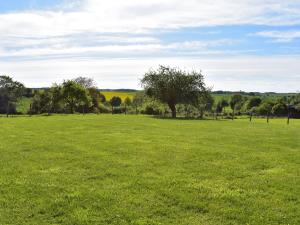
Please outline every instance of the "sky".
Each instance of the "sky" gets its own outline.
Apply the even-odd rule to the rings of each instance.
[[[183,0],[149,0],[145,1],[135,0],[0,0],[0,74],[8,75],[30,87],[49,87],[55,82],[59,83],[66,79],[70,79],[80,76],[92,77],[100,88],[124,88],[141,89],[140,80],[146,72],[161,65],[176,67],[189,71],[193,70],[202,71],[207,85],[214,90],[276,92],[300,92],[300,0]]]

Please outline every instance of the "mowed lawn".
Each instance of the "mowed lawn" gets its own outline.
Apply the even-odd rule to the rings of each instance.
[[[158,119],[144,116],[104,115],[47,116],[32,117],[0,118],[0,224],[30,224],[34,225],[49,224],[113,224],[117,225],[128,224],[183,224],[187,225],[200,224],[244,224],[258,225],[279,224],[300,224],[300,121],[292,120],[288,127],[285,120],[275,119],[268,124],[263,120],[254,119],[253,124],[244,119],[230,121]]]

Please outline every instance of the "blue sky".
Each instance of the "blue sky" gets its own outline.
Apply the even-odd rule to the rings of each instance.
[[[1,0],[0,3],[0,12],[10,12],[24,10],[43,9],[49,8],[53,8],[62,3],[62,1],[60,0]]]
[[[209,86],[216,90],[274,91],[281,92],[295,92],[300,90],[300,0],[288,0],[284,1],[272,0],[215,0],[213,5],[210,0],[167,0],[163,1],[155,0],[142,1],[134,0],[119,1],[91,0],[0,0],[0,74],[8,74],[32,87],[48,86],[55,82],[78,76],[94,77],[100,88],[139,88],[139,80],[148,69],[155,68],[160,64],[180,67],[187,70],[202,70]]]

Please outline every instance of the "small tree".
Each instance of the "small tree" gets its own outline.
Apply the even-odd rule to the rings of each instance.
[[[145,97],[145,93],[143,92],[139,92],[135,94],[133,98],[132,103],[136,110],[136,114],[138,114],[138,107],[139,107],[143,104]]]
[[[147,73],[145,75],[141,82],[145,90],[147,95],[156,99],[168,105],[172,113],[172,117],[176,119],[176,105],[180,103],[184,104],[195,103],[200,93],[206,90],[203,75],[199,72],[194,71],[190,73],[179,69],[161,66],[155,71],[151,70]]]
[[[225,99],[221,99],[217,104],[216,109],[217,117],[219,112],[220,113],[222,114],[223,113],[223,109],[228,106],[229,106],[229,104]]]
[[[194,102],[194,106],[198,109],[199,113],[199,117],[202,119],[203,119],[205,111],[212,111],[212,110],[214,103],[214,99],[210,92],[210,90],[206,90],[200,94],[199,95],[195,103]]]
[[[24,92],[25,88],[23,84],[19,82],[13,80],[11,77],[7,76],[0,76],[0,95],[3,100],[4,104],[6,104],[6,114],[8,118],[8,116],[10,112],[10,107],[17,102]]]
[[[269,123],[269,118],[272,111],[273,104],[269,102],[263,102],[260,106],[256,108],[257,112],[261,115],[267,116],[267,123]]]
[[[62,87],[63,88],[62,93],[63,98],[69,108],[70,112],[73,114],[75,110],[76,107],[82,106],[82,107],[86,104],[88,104],[90,100],[87,90],[82,86],[74,81],[70,80],[66,81],[64,81]]]
[[[258,97],[255,97],[251,98],[246,102],[247,106],[246,104],[247,110],[253,109],[251,108],[256,107],[257,107],[261,104],[262,100],[262,99]]]
[[[114,107],[120,107],[120,106],[122,103],[122,101],[120,97],[116,96],[115,96],[110,99],[110,103],[112,108],[112,115],[114,112]]]
[[[88,91],[91,98],[91,101],[93,110],[98,110],[99,106],[99,104],[101,101],[101,95],[99,91],[94,87],[90,88],[89,87]]]
[[[233,120],[235,116],[235,112],[236,110],[241,104],[243,100],[243,98],[241,94],[234,94],[231,98],[230,103],[229,103],[232,110],[232,120]]]
[[[130,98],[128,97],[126,97],[124,101],[125,109],[125,114],[127,114],[127,107],[131,106],[132,102]]]

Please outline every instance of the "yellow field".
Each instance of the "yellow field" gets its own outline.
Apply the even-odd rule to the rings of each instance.
[[[121,98],[123,102],[128,96],[131,100],[132,100],[134,96],[137,93],[133,92],[101,92],[105,97],[108,102],[112,97],[117,96]]]

